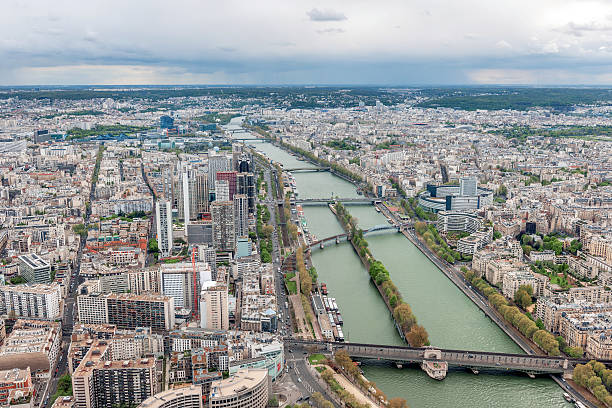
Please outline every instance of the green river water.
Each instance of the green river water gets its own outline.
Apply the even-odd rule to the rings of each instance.
[[[394,233],[367,236],[372,254],[384,263],[406,302],[410,304],[418,320],[428,331],[432,345],[447,348],[521,353],[519,347],[481,311],[432,263],[403,235]],[[563,399],[561,389],[548,377],[532,379],[520,374],[482,373],[476,375],[461,369],[451,369],[443,382],[431,379],[415,365],[398,370],[389,363],[367,363],[362,367],[367,378],[375,383],[390,397],[398,396],[406,399],[410,407],[553,407],[572,406]],[[329,242],[325,249],[313,251],[312,261],[318,272],[319,281],[327,283],[330,296],[335,297],[344,320],[343,332],[348,341],[357,342],[398,345],[404,344],[398,335],[388,311],[364,268],[348,242],[337,245]],[[327,172],[294,174],[300,198],[340,197],[357,197],[355,186]],[[310,232],[321,238],[342,232],[341,226],[326,206],[303,207]],[[282,163],[285,168],[309,167],[307,163],[271,144],[257,142],[252,144],[272,160]],[[386,222],[386,218],[370,206],[356,205],[348,208],[363,229]]]

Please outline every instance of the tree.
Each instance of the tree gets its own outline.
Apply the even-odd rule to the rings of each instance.
[[[400,326],[404,332],[410,331],[413,325],[416,324],[416,319],[412,312],[412,311],[409,305],[405,303],[403,303],[396,306],[393,312],[393,315],[396,321]]]
[[[528,292],[526,290],[521,288],[515,293],[514,300],[518,305],[524,309],[531,305],[532,303],[532,299]]]
[[[156,239],[155,238],[151,238],[148,243],[148,248],[149,252],[154,253],[158,253],[159,251],[158,243]]]
[[[397,398],[393,398],[388,401],[389,403],[388,407],[391,408],[408,408],[406,401],[407,400],[401,399],[403,398],[395,397]]]
[[[428,335],[427,331],[422,325],[414,324],[410,330],[406,337],[408,338],[409,344],[413,347],[421,347],[425,345],[429,344]]]

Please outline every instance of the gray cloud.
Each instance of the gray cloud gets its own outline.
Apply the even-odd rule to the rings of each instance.
[[[486,7],[491,0],[474,0],[431,2],[426,0],[373,2],[363,1],[329,0],[312,9],[316,3],[300,8],[285,0],[269,0],[265,2],[219,2],[212,14],[201,1],[177,0],[172,7],[150,7],[150,0],[63,0],[55,3],[44,0],[3,2],[0,29],[0,84],[69,83],[107,83],[117,80],[139,83],[272,83],[441,84],[488,81],[495,79],[541,81],[551,69],[564,73],[549,76],[567,82],[581,82],[590,75],[595,79],[608,72],[612,62],[612,2],[603,0],[587,8],[581,0],[498,0],[493,7]],[[527,8],[534,18],[525,18]]]
[[[311,21],[321,22],[330,21],[339,21],[348,20],[344,13],[329,9],[325,9],[321,10],[321,9],[314,8],[309,11],[305,12],[309,17]]]
[[[317,33],[322,34],[337,34],[344,33],[345,31],[344,29],[340,28],[326,28],[328,29],[323,29],[317,30]]]

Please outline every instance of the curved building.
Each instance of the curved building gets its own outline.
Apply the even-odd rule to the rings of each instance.
[[[268,402],[269,390],[268,370],[264,369],[248,369],[238,371],[235,375],[229,378],[213,382],[211,386],[211,391],[209,401],[209,408],[265,408]]]
[[[439,232],[445,233],[449,231],[462,231],[470,233],[475,232],[481,228],[483,224],[483,219],[477,215],[469,212],[453,211],[439,211],[437,219],[437,228]]]
[[[203,408],[202,387],[193,385],[188,387],[169,390],[154,395],[142,402],[139,406],[139,408]]]
[[[476,178],[471,177],[469,178],[461,178],[459,185],[428,185],[427,190],[419,194],[419,206],[425,210],[430,212],[480,209],[493,203],[493,191],[478,187]]]

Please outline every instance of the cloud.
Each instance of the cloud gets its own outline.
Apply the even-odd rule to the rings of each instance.
[[[317,33],[322,34],[337,34],[344,33],[345,31],[344,29],[340,28],[326,28],[328,29],[323,29],[317,30]]]
[[[325,9],[321,10],[316,8],[314,8],[306,12],[311,21],[319,22],[334,21],[339,21],[348,20],[344,13],[329,9]]]
[[[597,22],[593,21],[586,23],[578,23],[569,21],[570,22],[556,30],[563,33],[572,35],[578,37],[583,37],[586,33],[595,32],[603,32],[612,31],[612,25],[610,24]]]
[[[0,84],[110,83],[114,81],[136,81],[142,83],[206,83],[229,83],[396,84],[401,85],[512,82],[583,83],[606,80],[612,58],[612,1],[578,0],[497,0],[492,7],[489,0],[436,1],[418,0],[411,2],[395,0],[385,2],[330,0],[297,8],[285,0],[269,0],[265,2],[217,2],[214,13],[210,13],[205,3],[192,0],[177,0],[172,7],[150,7],[150,0],[111,0],[83,1],[14,0],[3,2],[0,29]]]
[[[512,49],[512,45],[506,41],[504,40],[500,40],[495,44],[496,48],[501,49]]]

